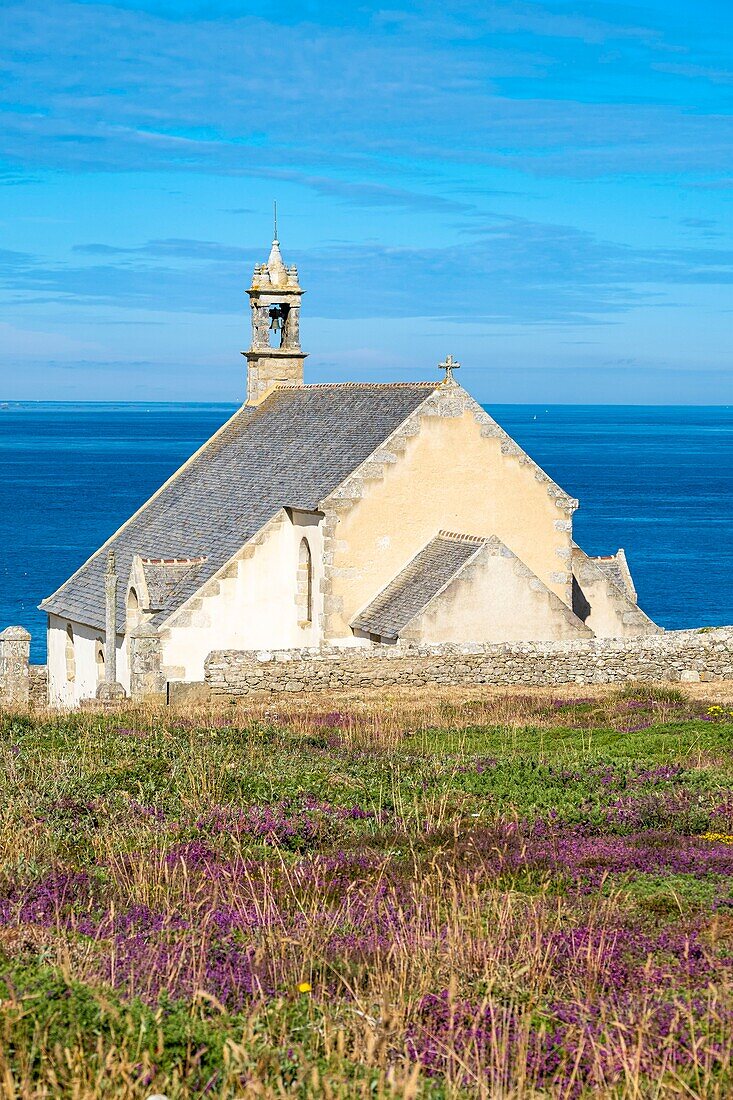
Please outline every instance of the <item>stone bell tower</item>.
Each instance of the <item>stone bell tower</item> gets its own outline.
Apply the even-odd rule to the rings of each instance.
[[[286,267],[281,256],[275,219],[275,235],[267,263],[255,265],[251,287],[247,292],[250,300],[252,320],[252,336],[250,349],[243,353],[248,361],[247,384],[247,404],[257,404],[274,384],[281,383],[295,385],[303,385],[303,364],[307,354],[301,351],[299,328],[300,304],[303,291],[299,285],[297,268],[293,265]]]

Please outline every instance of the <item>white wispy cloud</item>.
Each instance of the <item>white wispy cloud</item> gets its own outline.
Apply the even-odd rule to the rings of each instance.
[[[664,286],[733,284],[733,249],[702,247],[645,250],[607,242],[569,226],[535,223],[520,218],[494,218],[462,243],[444,247],[395,247],[373,244],[328,246],[286,256],[300,264],[302,277],[310,292],[309,311],[320,318],[441,316],[468,324],[476,322],[570,323],[607,319],[642,303],[653,303]],[[261,258],[261,248],[240,249],[225,243],[178,238],[153,240],[137,246],[123,247],[91,242],[73,249],[80,262],[49,264],[23,253],[0,253],[0,284],[23,294],[23,301],[108,304],[118,308],[159,310],[163,301],[168,311],[222,314],[244,312],[243,290],[254,263]]]
[[[597,15],[560,12],[552,4],[469,4],[444,11],[428,5],[416,12],[377,14],[368,26],[339,25],[339,21],[278,23],[277,17],[172,20],[144,12],[63,0],[32,0],[4,5],[0,60],[6,79],[0,153],[10,164],[101,170],[191,169],[229,173],[294,172],[321,194],[329,188],[345,201],[398,206],[410,197],[397,158],[408,158],[410,174],[441,161],[506,165],[541,173],[594,176],[607,173],[721,171],[730,164],[733,139],[731,115],[703,104],[690,111],[689,96],[678,91],[696,72],[702,83],[726,75],[725,67],[687,58],[671,64],[659,55],[672,48],[656,29],[632,25]],[[565,41],[573,41],[572,65],[568,63]]]

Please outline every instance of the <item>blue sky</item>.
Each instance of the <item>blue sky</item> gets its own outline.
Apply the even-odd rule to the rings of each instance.
[[[2,0],[0,21],[0,398],[57,400],[242,400],[249,314],[244,293],[254,262],[267,258],[273,197],[278,199],[283,258],[298,264],[306,295],[302,329],[309,381],[434,378],[436,362],[450,351],[463,363],[459,379],[483,402],[733,403],[733,4],[726,0],[643,0],[637,3],[543,0],[424,3],[387,7],[308,2],[253,5],[224,0],[136,0],[87,3],[64,0]]]

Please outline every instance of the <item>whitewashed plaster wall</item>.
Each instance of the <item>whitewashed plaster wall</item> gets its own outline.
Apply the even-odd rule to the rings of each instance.
[[[49,615],[47,633],[47,652],[49,703],[54,706],[73,706],[82,700],[95,698],[98,683],[97,644],[104,641],[105,636],[103,631],[54,615]],[[124,635],[117,635],[117,681],[129,691],[129,675],[126,640]],[[73,632],[74,676],[70,681],[67,674],[67,628],[70,624]]]
[[[585,615],[585,623],[597,637],[621,638],[661,632],[659,628],[650,620],[627,591],[616,585],[600,567],[596,559],[589,558],[580,547],[574,545],[572,555],[573,570],[581,597],[577,602],[579,614]],[[623,556],[622,567],[628,572],[628,567]],[[634,593],[633,584],[628,573],[632,593]]]
[[[161,629],[163,671],[169,680],[200,681],[204,679],[204,662],[211,651],[222,648],[245,649],[298,648],[319,645],[322,638],[323,613],[321,587],[323,572],[323,539],[320,514],[283,510],[211,581],[166,622]],[[310,625],[301,625],[298,603],[298,572],[300,545],[304,537],[309,543],[312,567],[312,616]]]
[[[591,611],[585,621],[597,637],[619,638],[631,637],[650,632],[649,625],[643,613],[604,576],[600,572],[596,578],[585,574],[582,584],[583,594],[590,605]]]

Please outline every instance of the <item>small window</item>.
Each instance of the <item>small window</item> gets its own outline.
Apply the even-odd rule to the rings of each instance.
[[[104,645],[101,639],[98,638],[95,643],[95,653],[97,680],[98,684],[104,682],[105,666],[105,658]]]
[[[66,628],[65,651],[66,677],[68,682],[74,682],[76,677],[75,646],[75,640],[72,625],[69,623]]]
[[[297,604],[299,625],[303,627],[311,626],[313,613],[313,590],[312,559],[309,544],[304,537],[300,543],[297,579]]]
[[[138,625],[140,621],[140,605],[136,589],[131,587],[128,592],[126,606],[127,621],[126,626],[128,631]]]

